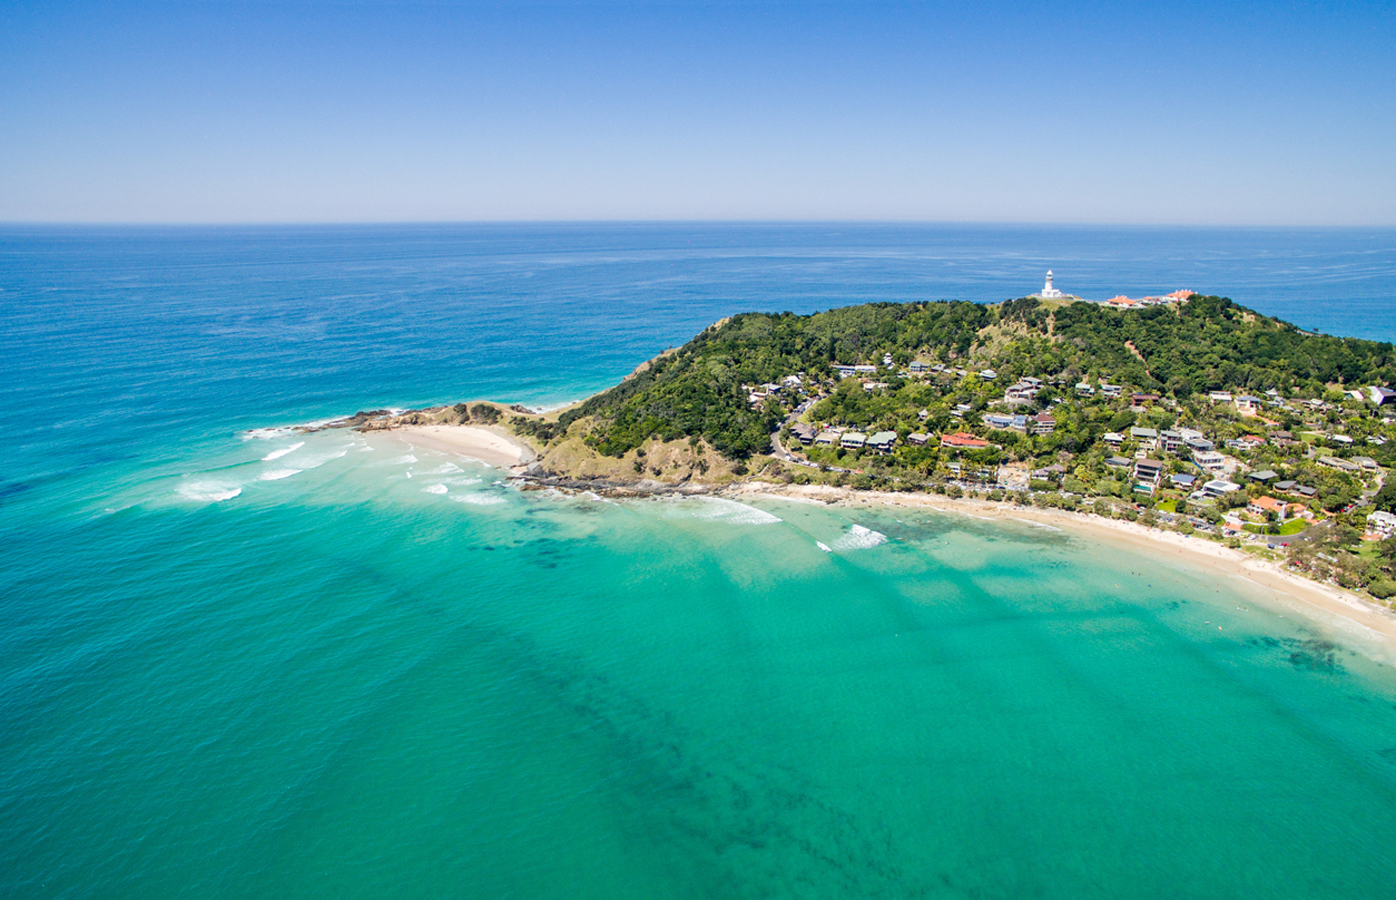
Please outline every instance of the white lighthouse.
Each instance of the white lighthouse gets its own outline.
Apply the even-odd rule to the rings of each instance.
[[[1046,275],[1045,286],[1039,295],[1043,298],[1060,298],[1066,295],[1053,287],[1053,273],[1050,269]]]

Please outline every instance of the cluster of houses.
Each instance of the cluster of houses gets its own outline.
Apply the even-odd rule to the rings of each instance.
[[[1266,485],[1266,493],[1251,500],[1245,509],[1253,515],[1281,521],[1294,516],[1319,494],[1315,487],[1279,478],[1269,469],[1240,476],[1247,466],[1229,452],[1244,456],[1268,443],[1278,447],[1303,446],[1303,442],[1264,417],[1268,408],[1321,414],[1335,408],[1321,399],[1287,400],[1277,391],[1269,390],[1258,396],[1221,390],[1209,393],[1211,402],[1232,404],[1240,416],[1263,422],[1262,434],[1247,434],[1225,440],[1222,446],[1201,431],[1189,428],[1159,429],[1136,425],[1124,433],[1106,433],[1102,440],[1114,453],[1105,462],[1131,483],[1135,491],[1149,496],[1168,486],[1195,500],[1216,499],[1244,489],[1236,480]],[[1070,384],[1069,379],[1026,376],[1003,389],[1002,406],[981,416],[986,428],[1035,435],[1052,434],[1058,425],[1051,408],[1031,415],[1015,408],[1034,405],[1047,387]],[[867,433],[845,428],[798,423],[791,426],[792,436],[807,446],[891,453],[900,440],[894,431]],[[1175,400],[1144,391],[1128,392],[1122,385],[1084,380],[1075,384],[1075,395],[1083,398],[1128,399],[1132,411],[1142,413],[1157,405],[1178,406]],[[1316,464],[1355,474],[1376,473],[1380,466],[1370,457],[1348,455],[1354,439],[1343,434],[1323,434],[1323,439],[1346,452],[1310,454]],[[966,429],[935,436],[927,430],[906,435],[905,442],[915,448],[938,442],[941,447],[955,452],[995,447],[995,443]],[[901,376],[976,378],[983,383],[998,380],[998,372],[913,360]],[[772,396],[810,395],[815,386],[801,373],[779,383],[749,387],[751,401],[755,406]],[[886,386],[874,380],[878,365],[833,365],[840,378],[858,377],[867,391]],[[1396,390],[1373,387],[1348,391],[1353,398],[1379,406],[1396,399]],[[1396,517],[1383,513],[1369,518],[1370,530],[1383,535],[1396,534]],[[1162,298],[1146,298],[1131,304],[1184,302],[1193,292],[1181,291]],[[1170,472],[1169,455],[1189,460],[1196,472]],[[1031,473],[1034,479],[1060,481],[1063,474],[1048,466]],[[959,403],[949,413],[962,421],[975,409],[973,403]],[[1385,439],[1375,435],[1366,439],[1373,444],[1385,444]],[[957,474],[961,466],[948,460],[947,465]],[[893,362],[889,353],[882,358],[884,368]],[[1131,448],[1130,458],[1120,454],[1127,443]],[[924,408],[918,415],[923,423],[930,415]]]
[[[984,416],[983,421],[991,428],[1002,430],[1013,430],[1032,435],[1041,435],[1050,434],[1055,430],[1056,420],[1051,414],[1044,411],[1032,416],[1020,415],[989,414]]]
[[[1153,306],[1184,303],[1197,293],[1190,290],[1179,290],[1162,296],[1149,296],[1138,299],[1132,299],[1124,295],[1119,295],[1100,302],[1104,305],[1120,309],[1128,309]]]
[[[1192,499],[1212,499],[1242,488],[1227,478],[1240,467],[1240,462],[1217,451],[1213,442],[1202,433],[1192,429],[1158,430],[1142,427],[1132,427],[1127,438],[1139,447],[1140,458],[1132,460],[1119,456],[1111,456],[1105,461],[1111,468],[1132,469],[1136,491],[1152,495],[1161,483],[1165,462],[1147,457],[1149,451],[1189,456],[1198,469],[1215,477],[1198,486],[1196,475],[1180,473],[1170,476],[1171,486],[1189,492]],[[1279,480],[1276,472],[1267,469],[1250,473],[1245,477],[1250,481],[1271,486],[1274,491],[1291,495],[1299,502],[1317,497],[1317,489],[1293,480]],[[1265,443],[1265,439],[1255,435],[1227,441],[1227,445],[1240,450],[1251,450]],[[1362,471],[1361,463],[1332,457],[1321,457],[1316,461],[1323,464],[1329,460],[1342,463],[1348,471]],[[1109,432],[1102,439],[1117,450],[1125,441],[1126,435]],[[1272,499],[1275,504],[1283,505],[1284,501]],[[1378,468],[1373,459],[1371,469]]]
[[[768,383],[757,386],[749,385],[742,385],[743,389],[748,392],[748,402],[754,408],[758,407],[769,397],[781,397],[798,393],[804,388],[806,377],[804,373],[788,375],[779,383]]]
[[[829,448],[864,449],[872,450],[885,454],[891,452],[899,438],[895,431],[880,431],[872,434],[868,434],[838,427],[829,427],[819,431],[812,425],[804,423],[797,423],[791,426],[791,434],[803,444]]]

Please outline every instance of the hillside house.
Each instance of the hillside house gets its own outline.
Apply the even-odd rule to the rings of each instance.
[[[1288,503],[1269,496],[1263,496],[1251,500],[1247,507],[1247,511],[1255,515],[1266,516],[1273,513],[1278,520],[1284,520],[1289,507]]]
[[[1131,394],[1130,400],[1132,409],[1137,410],[1141,410],[1150,407],[1160,399],[1158,394],[1138,392]]]
[[[1160,482],[1163,471],[1164,465],[1161,461],[1149,459],[1141,459],[1135,462],[1134,476],[1137,481],[1155,486]]]
[[[1248,395],[1236,396],[1234,401],[1237,411],[1243,416],[1254,416],[1258,415],[1263,404],[1263,399]]]
[[[1370,401],[1379,406],[1391,400],[1396,400],[1396,392],[1386,387],[1374,387],[1367,388]]]
[[[1383,511],[1375,511],[1367,516],[1367,522],[1370,531],[1384,537],[1388,537],[1396,533],[1396,515]]]
[[[1206,471],[1215,472],[1221,472],[1225,467],[1225,458],[1221,453],[1214,451],[1198,451],[1193,453],[1193,462]]]
[[[880,431],[872,435],[868,438],[866,443],[868,447],[882,453],[890,452],[898,439],[898,435],[893,431]]]
[[[1213,442],[1199,435],[1195,437],[1189,436],[1186,430],[1183,430],[1184,444],[1187,449],[1194,452],[1207,452],[1215,450],[1215,446]]]
[[[1041,384],[1032,384],[1027,380],[1023,380],[1006,389],[1004,395],[1004,402],[1011,406],[1031,403],[1041,389]]]
[[[982,449],[992,446],[989,442],[966,432],[958,432],[941,436],[941,446],[956,449]]]
[[[1221,478],[1205,482],[1200,491],[1204,496],[1214,498],[1240,490],[1241,486]]]
[[[1130,428],[1130,438],[1139,443],[1140,447],[1144,449],[1153,449],[1157,446],[1158,433],[1155,429],[1136,426]]]
[[[1348,460],[1336,457],[1321,457],[1316,460],[1322,465],[1337,469],[1341,471],[1353,473],[1360,472],[1363,468],[1358,464]]]
[[[1027,419],[1027,432],[1032,435],[1042,435],[1051,434],[1055,429],[1056,423],[1054,417],[1044,411]]]

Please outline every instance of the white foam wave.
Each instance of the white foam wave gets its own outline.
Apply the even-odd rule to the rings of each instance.
[[[448,490],[446,484],[435,484],[429,485],[421,490],[425,493],[440,495],[447,494]]]
[[[503,504],[506,502],[505,498],[493,494],[473,493],[452,495],[449,498],[454,501],[469,505],[484,506],[490,506]]]
[[[272,461],[280,458],[304,446],[306,442],[300,441],[290,446],[273,451],[262,458],[263,461]]]
[[[849,532],[834,542],[832,548],[838,550],[846,550],[867,549],[886,542],[887,537],[883,534],[860,525],[855,524],[850,526]]]
[[[284,479],[300,473],[302,469],[286,468],[284,469],[275,469],[264,472],[259,476],[259,480],[266,481],[271,481]]]
[[[386,461],[385,464],[392,465],[410,465],[418,462],[417,456],[408,454]]]
[[[328,462],[344,457],[349,452],[347,447],[336,452],[321,454],[297,460],[297,465],[302,469],[309,469],[316,468]]]
[[[445,475],[459,473],[464,470],[453,463],[448,462],[421,474],[430,475]]]
[[[185,499],[190,501],[207,503],[224,501],[238,496],[243,489],[240,485],[217,481],[202,480],[183,484],[178,489],[178,494]]]
[[[831,548],[826,544],[820,541],[815,541],[818,548],[827,553],[832,552]]]
[[[465,486],[474,485],[482,483],[482,477],[462,477],[456,478],[443,479],[444,483],[454,486]]]
[[[778,523],[782,521],[779,517],[767,512],[735,501],[719,498],[702,498],[700,508],[694,514],[697,518],[716,519],[735,524],[763,525]]]

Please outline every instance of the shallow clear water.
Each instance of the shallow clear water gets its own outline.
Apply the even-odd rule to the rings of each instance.
[[[1295,279],[1292,294],[1234,299],[1283,316],[1287,306],[1339,325],[1351,303],[1368,303],[1367,335],[1396,333],[1391,249],[1365,270],[1344,261],[1393,236],[1261,234],[909,229],[612,227],[14,233],[0,234],[3,386],[14,413],[0,504],[0,892],[10,896],[953,897],[1384,896],[1396,871],[1385,848],[1396,829],[1396,678],[1381,653],[1169,559],[1143,560],[1048,529],[926,513],[707,500],[619,502],[515,490],[495,470],[379,437],[246,431],[365,408],[488,396],[546,405],[585,395],[722,315],[747,307],[806,310],[882,296],[999,298],[1031,289],[1043,268],[1116,262],[1125,291],[1211,285],[1162,276],[1194,256],[1259,295],[1258,259],[1311,254],[1304,265],[1348,279]],[[1334,283],[1348,300],[1326,305],[1313,299]],[[1197,251],[1148,255],[1151,243]]]

